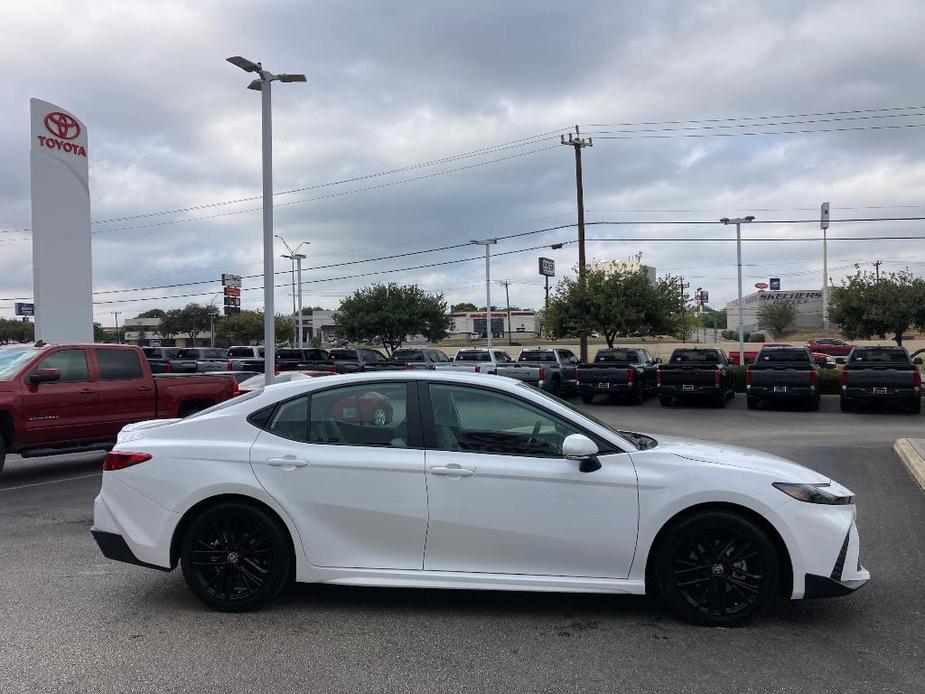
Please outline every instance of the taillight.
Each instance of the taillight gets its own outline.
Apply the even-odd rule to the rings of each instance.
[[[281,370],[279,366],[276,366],[274,370],[274,375],[279,375],[281,372]]]
[[[109,452],[104,459],[102,470],[107,471],[112,471],[119,470],[150,460],[152,456],[146,453],[116,452]]]
[[[543,367],[542,366],[539,370],[539,380],[541,381],[545,380],[546,372],[545,368]]]
[[[913,383],[914,387],[921,387],[921,373],[917,368],[913,374]]]
[[[719,370],[718,370],[714,372],[714,385],[715,387],[719,387],[721,383],[721,375]]]
[[[576,381],[580,381],[581,379],[581,371],[578,369],[575,370],[575,375]]]
[[[634,383],[635,377],[635,373],[634,369],[628,367],[627,372],[627,379],[630,384]]]
[[[662,382],[662,373],[661,369],[657,369],[656,372],[656,378],[657,386],[660,386]]]
[[[809,373],[810,378],[809,380],[810,386],[816,386],[818,382],[818,376],[817,372],[814,370]]]
[[[172,373],[175,371],[174,370],[172,362],[168,361],[166,367],[166,372],[168,373]]]
[[[749,367],[746,371],[745,377],[745,381],[746,385],[750,385],[752,382],[752,371]]]
[[[332,364],[332,366],[330,372],[332,374],[336,374],[338,373],[337,366],[336,364]]]
[[[480,373],[481,371],[481,367],[477,365],[474,368],[474,373]]]
[[[233,370],[233,365],[231,360],[228,360],[226,370],[230,371]]]
[[[841,385],[846,387],[848,379],[848,375],[847,371],[843,368],[841,375]]]

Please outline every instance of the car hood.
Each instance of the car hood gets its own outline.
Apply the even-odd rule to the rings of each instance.
[[[129,424],[123,427],[119,433],[117,439],[117,443],[131,441],[141,437],[144,432],[155,428],[159,428],[182,420],[178,418],[164,419],[147,420]]]
[[[659,443],[653,450],[663,453],[669,453],[693,461],[748,469],[772,474],[778,477],[780,481],[790,481],[808,483],[831,483],[830,478],[802,465],[781,457],[768,453],[730,444],[711,442],[695,439],[667,436],[653,436]]]

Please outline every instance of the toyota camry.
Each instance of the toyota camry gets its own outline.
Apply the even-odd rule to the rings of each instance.
[[[659,595],[681,619],[709,625],[737,625],[749,620],[781,595],[793,599],[846,595],[868,582],[870,573],[860,565],[853,493],[830,478],[783,458],[738,447],[616,429],[529,385],[495,376],[412,370],[344,375],[285,383],[260,389],[183,419],[151,421],[127,426],[105,461],[101,490],[95,501],[93,534],[105,557],[167,571],[179,566],[191,591],[210,607],[226,611],[248,611],[274,598],[292,581],[367,586],[575,592]]]

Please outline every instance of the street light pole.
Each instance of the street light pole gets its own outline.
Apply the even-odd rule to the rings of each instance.
[[[289,253],[280,256],[291,260],[292,281],[293,319],[294,341],[293,346],[303,347],[302,315],[301,260],[306,258],[307,256],[298,252],[303,245],[310,245],[309,241],[302,241],[293,249],[287,242],[283,236],[276,234],[276,238],[280,239]],[[298,267],[298,280],[296,274],[296,263]],[[298,309],[297,306],[297,292],[298,294]],[[298,331],[298,337],[296,337],[296,331]]]
[[[491,310],[490,291],[491,282],[490,279],[490,246],[497,243],[497,239],[486,239],[484,240],[471,240],[471,244],[481,245],[485,245],[486,271],[486,324],[487,348],[491,350],[492,344]]]
[[[745,366],[744,350],[743,305],[742,274],[741,243],[741,224],[754,222],[755,216],[747,216],[740,218],[723,218],[720,220],[724,225],[735,224],[736,228],[737,252],[737,273],[738,287],[737,310],[737,316],[739,344],[739,366]]]
[[[304,345],[303,311],[302,294],[302,260],[306,258],[305,254],[298,253],[295,254],[297,266],[298,307],[298,346],[301,350]]]
[[[247,72],[255,73],[260,77],[248,84],[248,89],[260,91],[262,98],[262,162],[263,184],[263,246],[264,286],[264,360],[265,384],[270,385],[275,381],[275,326],[274,291],[273,234],[272,165],[272,131],[271,86],[272,81],[291,82],[306,82],[305,74],[275,74],[263,69],[262,64],[253,62],[240,56],[231,56],[227,61]]]
[[[825,331],[829,330],[829,315],[828,311],[829,297],[829,282],[827,252],[827,230],[829,226],[830,206],[829,202],[823,202],[821,208],[820,226],[823,236],[823,285],[822,289],[823,309],[823,327]]]

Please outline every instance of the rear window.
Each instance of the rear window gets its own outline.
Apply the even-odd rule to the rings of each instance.
[[[335,349],[330,351],[330,358],[338,360],[347,360],[354,361],[358,360],[358,356],[356,350]]]
[[[243,358],[251,358],[255,356],[255,350],[251,347],[235,347],[227,349],[226,357]],[[260,357],[264,357],[262,347],[259,352]]]
[[[611,350],[613,351],[599,352],[595,358],[595,362],[633,362],[637,360],[637,355],[635,350]]]
[[[177,354],[177,358],[182,359],[198,359],[202,357],[203,351],[197,348],[189,348],[187,349],[180,349]]]
[[[718,353],[711,351],[685,350],[676,350],[672,355],[671,359],[672,363],[694,363],[715,364],[720,362],[720,358]]]
[[[537,351],[532,351],[528,352],[524,351],[519,356],[518,361],[552,362],[556,362],[556,357],[553,352]]]
[[[798,349],[775,349],[771,350],[764,350],[759,353],[757,361],[762,362],[806,362],[810,361],[809,356],[806,350]]]
[[[400,363],[404,363],[416,361],[426,361],[426,355],[421,350],[396,350],[392,356],[392,360]]]
[[[121,380],[142,378],[143,374],[137,353],[131,350],[97,349],[96,354],[101,380]]]
[[[302,352],[297,349],[287,349],[278,349],[276,353],[277,358],[284,359],[302,359],[303,357]]]
[[[489,353],[486,351],[467,351],[457,353],[456,357],[456,361],[486,362],[491,361]]]
[[[909,363],[909,359],[907,353],[903,350],[890,350],[885,349],[881,350],[871,350],[855,351],[851,358],[851,362],[867,362],[890,363]]]

